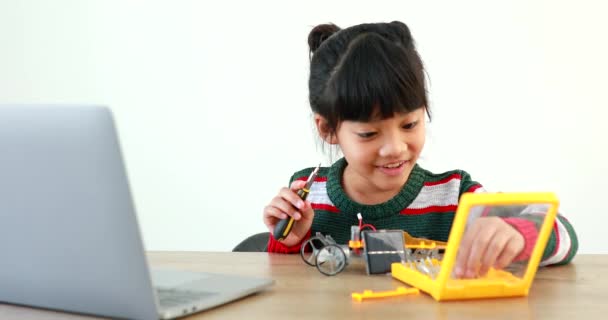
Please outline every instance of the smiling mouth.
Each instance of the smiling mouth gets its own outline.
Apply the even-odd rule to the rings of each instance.
[[[400,167],[404,165],[407,161],[398,161],[400,162],[396,162],[389,164],[381,166],[380,166],[381,168],[390,169],[395,169]]]

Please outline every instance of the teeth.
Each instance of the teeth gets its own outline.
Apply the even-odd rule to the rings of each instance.
[[[402,165],[402,162],[397,163],[393,164],[392,164],[384,166],[384,167],[389,168],[396,168]]]

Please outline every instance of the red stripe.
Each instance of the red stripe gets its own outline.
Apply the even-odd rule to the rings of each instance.
[[[425,181],[424,186],[430,186],[442,184],[446,183],[454,179],[461,179],[461,175],[456,173],[438,181],[434,181],[426,182]]]
[[[321,210],[328,211],[336,213],[338,213],[341,211],[336,207],[331,205],[318,203],[311,203],[311,205],[312,209],[317,210]]]
[[[483,210],[482,214],[480,215],[483,217],[487,217],[490,212],[492,208],[491,206],[486,206]]]
[[[555,255],[558,251],[560,243],[559,230],[557,224],[557,222],[554,222],[554,228],[553,228],[555,232],[556,238],[556,244],[554,250],[551,255],[551,257]]]
[[[327,181],[327,177],[319,177],[319,176],[314,179],[315,182],[325,182]],[[308,176],[303,176],[298,178],[294,180],[297,180],[306,181],[308,178]]]
[[[419,215],[431,213],[456,211],[457,207],[457,205],[449,205],[445,206],[433,206],[422,208],[407,208],[401,211],[400,214],[405,215]]]
[[[480,184],[476,184],[478,185],[474,185],[467,190],[467,192],[474,192],[478,189],[482,187]]]

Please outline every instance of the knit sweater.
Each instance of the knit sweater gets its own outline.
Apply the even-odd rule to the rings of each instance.
[[[268,252],[283,253],[297,253],[304,242],[313,234],[317,232],[330,236],[340,244],[346,244],[350,238],[350,226],[359,224],[357,213],[361,213],[364,223],[373,225],[378,229],[401,229],[414,236],[447,242],[460,196],[466,192],[484,192],[483,187],[477,182],[472,180],[469,174],[462,170],[454,170],[439,174],[432,173],[422,168],[417,163],[413,168],[407,181],[399,193],[391,199],[381,204],[369,205],[357,203],[347,196],[341,184],[342,175],[347,164],[343,157],[330,167],[321,167],[307,198],[315,213],[311,230],[301,243],[292,247],[288,247],[270,237],[268,245]],[[552,233],[546,247],[541,265],[556,264],[564,264],[570,262],[578,249],[577,237],[571,224],[563,216],[558,215],[555,221]],[[543,219],[536,214],[529,214],[504,219],[524,236],[526,243],[523,254],[529,255],[536,240],[537,231]],[[290,182],[296,180],[305,180],[314,168],[308,168],[296,172],[291,178]]]

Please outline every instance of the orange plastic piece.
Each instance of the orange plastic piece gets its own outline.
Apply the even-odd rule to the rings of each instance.
[[[355,241],[353,240],[349,240],[348,246],[352,249],[359,249],[363,248],[363,242],[359,240]]]
[[[353,299],[360,302],[364,299],[377,298],[382,298],[389,297],[406,295],[413,294],[419,294],[419,288],[414,288],[398,287],[397,289],[388,291],[377,291],[375,292],[371,290],[365,290],[361,293],[355,292],[351,294]]]
[[[441,249],[445,249],[447,245],[447,242],[438,241],[421,238],[417,238],[412,236],[407,232],[403,231],[405,247],[407,248],[414,249],[434,249],[436,248]]]

